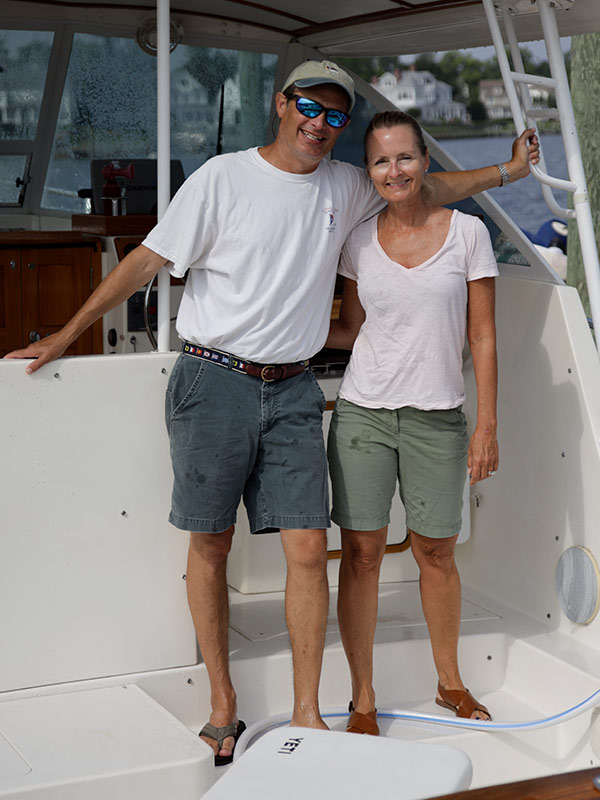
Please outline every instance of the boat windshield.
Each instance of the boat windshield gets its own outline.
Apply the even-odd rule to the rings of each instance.
[[[45,87],[49,92],[48,76],[54,36],[54,32],[0,30],[0,203],[22,207],[30,162],[40,171],[45,158],[49,159],[41,200],[41,210],[68,214],[90,212],[90,200],[77,194],[90,186],[90,166],[93,159],[155,159],[157,150],[156,133],[156,57],[141,50],[132,37],[77,32],[73,36],[57,118],[52,121],[52,143],[37,135]],[[231,152],[265,142],[277,59],[277,54],[180,44],[171,57],[171,157],[181,162],[186,177],[217,152]],[[59,76],[51,70],[54,86],[59,85]],[[41,127],[47,130],[49,121],[44,118]]]

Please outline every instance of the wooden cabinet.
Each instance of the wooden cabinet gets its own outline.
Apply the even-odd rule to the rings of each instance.
[[[26,346],[32,341],[58,331],[81,306],[101,280],[101,238],[76,232],[12,232],[0,234],[0,357],[12,350]],[[100,319],[71,345],[64,355],[82,355],[102,352],[102,323]]]

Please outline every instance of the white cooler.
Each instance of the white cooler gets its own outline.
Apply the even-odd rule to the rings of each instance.
[[[465,753],[449,746],[405,741],[389,738],[350,734],[342,732],[283,727],[268,732],[247,750],[204,796],[202,800],[231,800],[235,798],[250,800],[320,800],[326,799],[363,800],[370,797],[393,798],[397,800],[420,800],[469,788],[472,774],[471,761]]]

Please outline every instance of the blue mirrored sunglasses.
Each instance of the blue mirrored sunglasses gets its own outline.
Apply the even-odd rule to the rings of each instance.
[[[350,115],[341,111],[324,107],[318,102],[297,95],[293,95],[293,99],[295,99],[296,107],[299,112],[306,117],[311,118],[316,118],[325,111],[325,120],[331,127],[340,128],[344,126],[350,120]]]

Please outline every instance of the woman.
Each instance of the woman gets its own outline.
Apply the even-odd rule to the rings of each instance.
[[[343,530],[338,602],[339,624],[352,678],[352,699],[347,731],[378,735],[372,677],[372,654],[377,612],[379,570],[385,549],[390,506],[398,479],[413,553],[419,567],[421,597],[439,681],[436,702],[463,717],[491,720],[490,712],[473,698],[462,682],[457,659],[461,599],[460,581],[454,560],[454,548],[461,524],[462,496],[467,470],[472,484],[494,474],[499,466],[496,427],[497,374],[494,313],[494,278],[498,272],[487,229],[478,218],[429,204],[427,174],[429,158],[420,127],[410,116],[396,110],[375,115],[364,136],[367,172],[388,207],[356,228],[345,245],[339,270],[345,277],[340,319],[332,323],[327,346],[354,349],[339,392],[329,436],[329,455],[333,489],[333,518]],[[477,387],[477,426],[469,442],[461,406],[463,401],[462,352],[466,333],[470,346]]]

